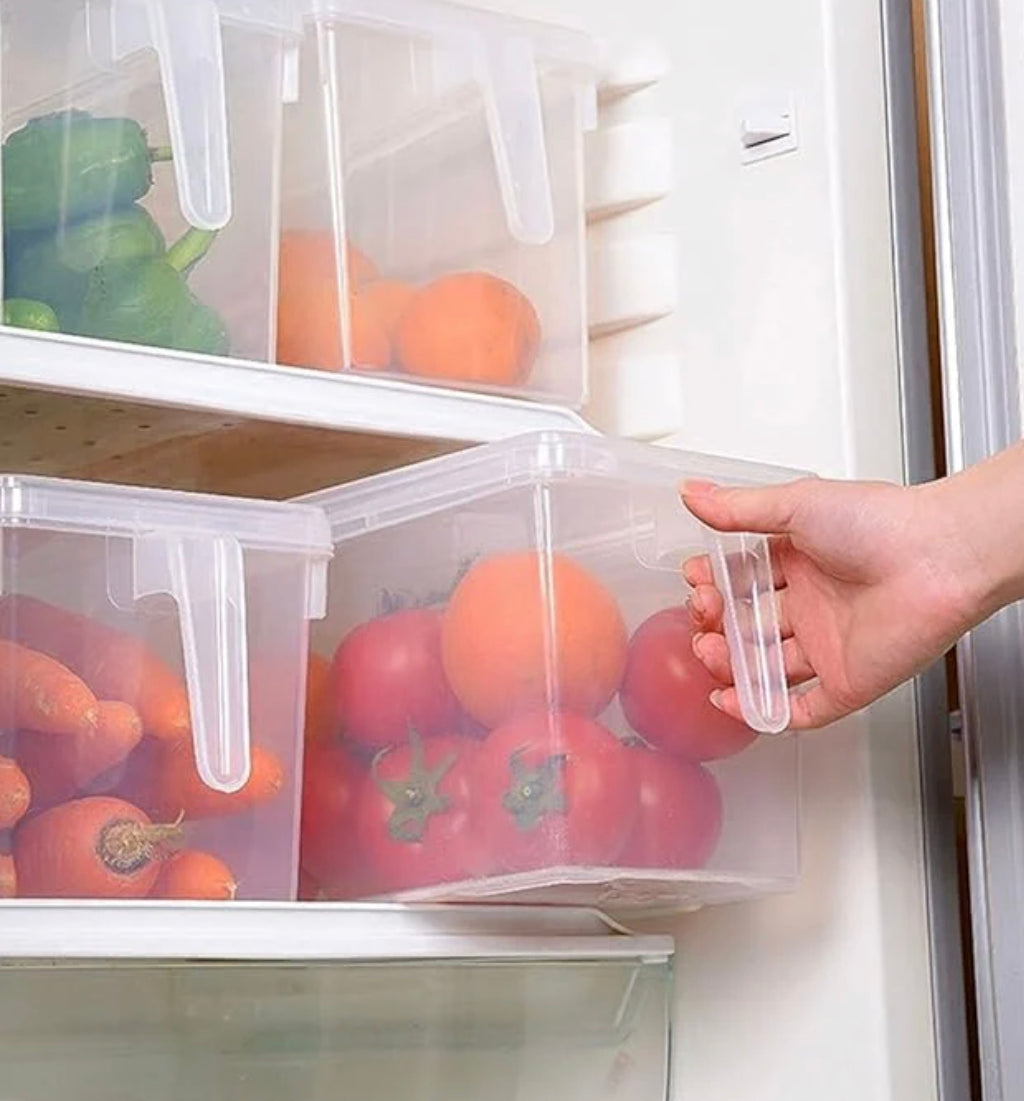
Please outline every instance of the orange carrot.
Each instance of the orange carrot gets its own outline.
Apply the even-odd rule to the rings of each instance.
[[[308,658],[306,693],[305,722],[305,737],[308,742],[327,742],[335,732],[337,725],[333,704],[333,684],[331,660],[311,651]]]
[[[134,798],[155,818],[175,821],[179,818],[220,818],[241,814],[280,795],[284,784],[284,768],[275,755],[255,744],[252,749],[252,766],[248,784],[239,791],[228,795],[205,785],[197,770],[191,744],[164,745],[146,739],[132,755],[126,776],[118,789]]]
[[[180,827],[155,825],[141,809],[122,800],[104,797],[88,797],[57,806],[25,821],[15,835],[14,855],[19,895],[28,898],[142,898],[148,895],[158,877],[160,860],[167,854],[167,844],[180,834]]]
[[[0,854],[0,899],[7,898],[13,898],[17,896],[17,878],[13,856],[6,854]]]
[[[32,790],[28,778],[15,760],[0,756],[0,829],[8,829],[18,823],[27,811],[32,799]]]
[[[85,683],[52,657],[9,641],[0,640],[0,726],[7,729],[30,728],[46,733],[65,735],[82,735],[94,730],[98,719],[97,700]]]
[[[79,737],[56,736],[23,731],[18,734],[15,756],[28,776],[32,787],[32,804],[35,811],[67,801],[86,790],[91,781],[125,760],[142,739],[142,724],[137,712],[127,704],[116,701],[99,701],[98,706],[99,720],[96,729]]]
[[[184,850],[170,856],[163,864],[151,897],[170,900],[233,900],[236,896],[238,885],[230,868],[214,855],[196,850]]]
[[[0,636],[33,648],[60,661],[80,677],[102,699],[123,701],[139,712],[146,733],[164,740],[188,740],[191,728],[188,692],[182,676],[153,652],[142,640],[84,616],[61,609],[33,597],[10,595],[0,600]],[[24,728],[41,729],[32,723],[21,723]]]

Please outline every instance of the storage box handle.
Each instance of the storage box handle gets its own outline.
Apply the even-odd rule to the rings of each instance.
[[[523,244],[540,245],[548,243],[554,235],[554,219],[551,186],[537,67],[532,44],[525,38],[502,38],[479,35],[474,56],[477,80],[482,90],[493,155],[510,234]]]
[[[724,598],[726,638],[729,646],[737,692],[744,719],[751,728],[763,733],[780,733],[789,726],[791,715],[779,623],[777,599],[773,580],[768,539],[761,535],[723,535],[707,530],[706,539],[716,584]]]
[[[221,34],[221,9],[216,0],[91,0],[89,8],[90,51],[97,62],[111,65],[142,48],[153,47],[158,57],[170,135],[180,209],[187,222],[200,229],[217,230],[227,225],[232,215],[231,180],[225,82]]]
[[[151,594],[169,594],[177,605],[196,765],[204,784],[225,794],[239,791],[248,781],[251,768],[248,669],[244,559],[241,546],[234,537],[195,536],[160,534],[135,537],[133,544],[133,595],[136,600]]]

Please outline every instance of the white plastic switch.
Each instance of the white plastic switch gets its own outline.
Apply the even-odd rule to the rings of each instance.
[[[797,149],[796,123],[794,110],[791,101],[783,100],[774,102],[764,102],[751,105],[742,113],[740,125],[741,158],[745,164],[784,153]]]

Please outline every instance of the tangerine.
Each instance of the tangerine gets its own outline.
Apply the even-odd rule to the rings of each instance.
[[[416,291],[402,313],[395,335],[395,350],[400,367],[419,377],[504,386],[524,384],[537,358],[541,339],[540,321],[531,302],[512,284],[484,272],[466,272],[444,276]]]
[[[563,709],[590,716],[599,714],[613,698],[624,672],[627,649],[627,630],[615,598],[602,582],[567,555],[533,551],[496,555],[475,563],[456,587],[444,616],[441,640],[444,669],[453,690],[467,713],[485,726],[494,727],[512,716],[535,709]]]

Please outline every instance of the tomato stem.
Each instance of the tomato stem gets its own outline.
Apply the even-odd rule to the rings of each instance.
[[[537,766],[532,768],[523,762],[521,752],[517,751],[510,756],[509,765],[512,777],[512,785],[502,798],[502,805],[513,817],[518,828],[524,832],[534,829],[548,813],[566,813],[566,802],[562,782],[562,778],[568,759],[565,754],[553,755],[546,758]]]
[[[411,757],[408,777],[394,780],[383,779],[379,774],[379,763],[391,750],[387,748],[378,753],[371,764],[371,773],[374,783],[394,807],[387,824],[389,834],[396,842],[415,843],[422,841],[428,823],[432,815],[445,812],[450,807],[450,799],[438,791],[438,787],[445,776],[456,762],[456,754],[449,754],[431,769],[427,764],[422,740],[417,731],[410,727],[409,734]]]

